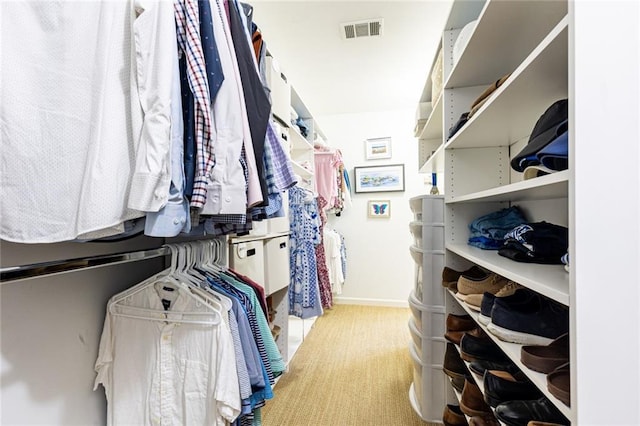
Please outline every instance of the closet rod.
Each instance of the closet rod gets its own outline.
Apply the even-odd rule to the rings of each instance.
[[[27,279],[41,276],[59,274],[81,269],[88,269],[108,265],[124,263],[165,256],[171,253],[169,247],[163,246],[158,248],[129,252],[93,256],[89,257],[71,259],[52,261],[19,266],[6,267],[0,269],[0,284],[7,282]]]

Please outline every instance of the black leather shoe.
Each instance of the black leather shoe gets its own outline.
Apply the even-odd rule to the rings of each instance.
[[[514,400],[528,400],[537,399],[543,396],[540,390],[532,383],[522,373],[513,375],[504,371],[490,370],[486,370],[483,377],[484,391],[484,399],[490,406],[495,407],[501,403]]]
[[[499,421],[508,426],[527,426],[528,421],[538,421],[563,424],[569,424],[568,420],[560,412],[547,398],[543,397],[536,400],[519,400],[506,402],[498,405],[495,409],[495,414]]]
[[[506,361],[509,359],[489,337],[477,337],[465,332],[461,339],[460,346],[461,358],[466,361],[471,362],[478,360],[495,361]]]

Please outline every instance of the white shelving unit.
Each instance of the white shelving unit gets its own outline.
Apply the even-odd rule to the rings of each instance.
[[[572,19],[566,1],[474,1],[454,0],[442,38],[444,83],[443,89],[419,137],[420,171],[426,173],[438,172],[444,174],[445,214],[445,261],[448,266],[462,271],[472,263],[501,275],[570,308],[571,324],[570,331],[575,330],[575,288],[572,273],[567,273],[562,265],[546,265],[521,263],[499,256],[496,251],[484,250],[468,245],[468,224],[479,216],[517,204],[531,223],[543,220],[572,228],[575,214],[570,207],[574,175],[573,169],[524,181],[523,176],[510,168],[510,161],[526,144],[530,133],[541,114],[553,103],[570,96],[570,44]],[[529,370],[520,361],[520,345],[507,343],[491,336],[497,344],[549,399],[571,424],[577,424],[576,396],[576,365],[572,363],[572,407],[567,406],[547,391],[546,376]],[[491,84],[509,73],[508,78],[462,128],[447,141],[449,130],[470,107],[474,100]],[[453,57],[453,47],[457,36],[465,25],[473,20],[477,22],[456,63]],[[446,313],[467,313],[477,320],[477,314],[450,294],[446,294]],[[421,98],[431,96],[431,84],[428,80]],[[571,360],[575,359],[575,336],[571,335]],[[428,159],[423,150],[435,151]],[[482,390],[482,380],[476,376],[476,382]]]

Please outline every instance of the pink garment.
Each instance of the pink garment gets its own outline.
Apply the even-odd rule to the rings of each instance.
[[[338,196],[338,188],[336,178],[338,167],[342,162],[341,157],[338,152],[316,152],[314,156],[315,162],[316,187],[318,195],[322,197],[326,202],[322,209],[333,207]]]

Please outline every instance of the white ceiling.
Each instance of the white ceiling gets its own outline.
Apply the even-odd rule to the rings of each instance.
[[[248,0],[254,7],[254,20],[261,30],[268,49],[280,64],[285,74],[314,116],[376,111],[387,111],[416,107],[429,72],[452,0],[410,1],[291,1]],[[370,19],[384,18],[383,36],[345,40],[341,36],[340,23]]]

